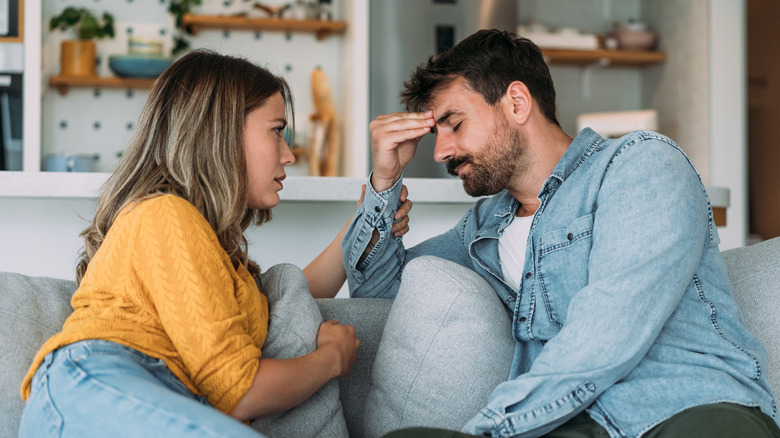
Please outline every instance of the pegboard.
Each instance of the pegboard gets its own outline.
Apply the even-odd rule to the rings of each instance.
[[[42,99],[42,157],[52,154],[96,154],[100,156],[96,166],[96,171],[109,172],[115,167],[118,154],[122,152],[132,137],[139,114],[149,94],[149,90],[141,89],[83,88],[71,87],[66,95],[60,95],[55,88],[44,87]],[[258,32],[243,30],[202,30],[195,36],[187,35],[192,48],[207,48],[220,53],[244,57],[250,61],[284,77],[290,84],[294,100],[296,131],[296,143],[305,147],[311,127],[309,116],[314,111],[310,81],[311,71],[321,67],[330,79],[337,111],[343,112],[342,84],[344,57],[343,36],[335,35],[320,41],[311,33]],[[170,53],[174,28],[172,16],[167,12],[168,0],[42,0],[42,69],[44,84],[53,75],[59,74],[60,41],[73,38],[72,33],[49,29],[49,20],[68,6],[85,7],[100,15],[106,10],[115,16],[116,35],[114,39],[97,40],[98,75],[111,75],[108,65],[109,55],[127,53],[128,36],[160,39],[166,54]],[[210,13],[236,13],[250,6],[247,0],[203,0],[202,11]],[[308,175],[308,169],[304,162],[288,167],[288,175]],[[340,17],[339,2],[334,5],[334,19]],[[280,0],[264,0],[266,4],[285,4]]]

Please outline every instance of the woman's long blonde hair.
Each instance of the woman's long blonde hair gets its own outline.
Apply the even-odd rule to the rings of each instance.
[[[98,199],[94,221],[80,234],[86,241],[76,269],[77,283],[81,282],[90,261],[100,247],[117,215],[126,205],[163,194],[173,194],[190,202],[201,212],[215,232],[221,245],[236,266],[243,264],[256,276],[260,267],[249,259],[244,232],[252,222],[260,224],[271,219],[271,210],[251,210],[247,202],[247,176],[244,152],[244,124],[247,113],[265,104],[269,97],[280,92],[286,103],[288,119],[292,120],[292,99],[289,87],[285,80],[243,59],[197,50],[183,57],[166,70],[155,83],[139,118],[135,133],[117,167],[105,184]]]

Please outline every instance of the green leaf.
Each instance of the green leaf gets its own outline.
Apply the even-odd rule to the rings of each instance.
[[[63,12],[60,17],[64,24],[72,26],[79,22],[84,14],[89,14],[86,10],[81,9],[81,10],[74,8],[68,6]]]
[[[174,45],[172,49],[172,55],[176,55],[189,49],[190,45],[189,42],[180,36],[174,36]]]
[[[97,19],[88,9],[82,8],[67,7],[60,15],[52,17],[49,24],[51,29],[59,28],[66,29],[73,29],[78,39],[88,39],[108,37],[113,38],[115,34],[114,19],[112,15],[106,12],[103,13],[101,23]]]
[[[81,20],[80,29],[78,32],[80,39],[90,39],[96,36],[98,31],[98,25],[97,21],[94,16],[89,15],[85,15]]]

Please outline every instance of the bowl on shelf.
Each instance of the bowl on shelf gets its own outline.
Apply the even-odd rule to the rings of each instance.
[[[157,39],[135,37],[128,37],[128,54],[147,54],[162,55],[163,51],[163,42]]]
[[[655,47],[658,37],[657,33],[648,29],[645,23],[635,20],[629,20],[619,24],[614,32],[608,36],[608,39],[613,39],[610,44],[606,44],[608,48],[619,48],[623,50],[651,50]],[[609,47],[614,45],[618,47]]]
[[[155,54],[141,54],[136,53],[130,54],[113,55],[109,56],[109,67],[112,72],[118,76],[129,78],[156,78],[167,68],[172,64],[173,60],[171,57],[167,57]]]
[[[636,50],[645,51],[654,49],[657,39],[657,35],[655,32],[644,30],[622,30],[614,33],[619,48],[625,50]]]

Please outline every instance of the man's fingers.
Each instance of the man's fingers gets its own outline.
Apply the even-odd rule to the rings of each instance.
[[[385,132],[396,132],[400,131],[421,130],[430,129],[435,123],[433,116],[426,117],[424,113],[396,113],[392,114],[379,116],[370,123],[370,130],[376,130],[380,129]]]
[[[390,121],[406,119],[433,119],[432,113],[430,110],[425,112],[419,112],[415,113],[411,112],[399,112],[380,115],[375,118],[375,120],[380,121]]]

